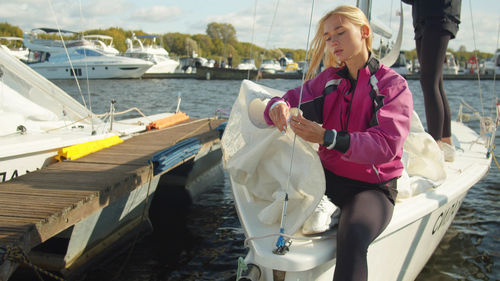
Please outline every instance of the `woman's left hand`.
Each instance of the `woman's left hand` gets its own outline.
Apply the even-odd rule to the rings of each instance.
[[[323,144],[323,141],[325,130],[322,126],[315,122],[309,120],[305,118],[300,114],[294,116],[292,114],[290,121],[290,126],[294,133],[299,136],[303,139],[310,142],[321,144]]]

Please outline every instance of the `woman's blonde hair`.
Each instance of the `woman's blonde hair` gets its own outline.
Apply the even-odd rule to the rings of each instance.
[[[307,59],[311,61],[307,73],[306,78],[307,80],[311,79],[315,76],[320,64],[323,59],[324,68],[343,66],[343,62],[340,62],[334,54],[326,51],[326,44],[324,36],[324,29],[325,21],[330,17],[334,15],[342,15],[352,23],[360,27],[365,25],[369,27],[369,35],[366,39],[366,47],[370,53],[372,50],[372,45],[373,37],[368,19],[364,13],[357,7],[348,5],[342,5],[331,11],[321,18],[318,24],[317,31],[311,43],[310,51]]]

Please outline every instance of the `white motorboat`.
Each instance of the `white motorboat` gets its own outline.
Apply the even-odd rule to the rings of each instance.
[[[241,70],[257,70],[257,68],[255,64],[255,60],[250,58],[243,58],[239,64],[237,65],[236,69]]]
[[[28,62],[31,67],[48,79],[74,79],[75,76],[79,78],[99,79],[120,78],[139,78],[154,64],[147,61],[119,56],[114,55],[110,46],[97,39],[102,37],[88,37],[89,40],[85,39],[79,39],[64,41],[39,38],[39,33],[43,32],[47,34],[59,32],[57,29],[42,28],[32,30],[30,34],[25,34],[24,43],[29,49],[30,53]],[[75,32],[70,31],[60,30],[61,34],[72,34],[74,37]]]
[[[454,55],[450,52],[446,52],[444,64],[443,62],[443,74],[454,74],[454,75],[458,74],[459,70],[459,66],[456,61]]]
[[[68,48],[68,54],[64,53],[56,53],[54,56],[49,53],[39,53],[40,62],[30,62],[29,66],[36,71],[48,79],[74,79],[75,76],[79,78],[99,79],[122,78],[140,78],[149,68],[153,66],[153,63],[139,59],[111,55],[107,55],[91,47],[83,46]]]
[[[124,56],[128,57],[141,59],[152,62],[154,65],[145,72],[148,73],[173,73],[179,65],[179,61],[174,60],[169,57],[168,52],[164,48],[160,46],[155,43],[157,38],[161,38],[159,36],[149,35],[137,36],[133,35],[132,39],[127,39],[126,41],[128,48],[124,54]],[[151,44],[145,45],[145,40],[151,40]]]
[[[259,68],[260,71],[262,72],[271,73],[273,74],[280,71],[283,71],[281,66],[280,64],[277,60],[271,59],[264,59],[261,64]]]
[[[500,72],[500,49],[497,49],[493,57],[487,60],[485,60],[480,70],[482,75],[483,74],[497,74],[497,76]]]
[[[4,36],[5,37],[0,37],[0,47],[12,54],[14,56],[21,60],[25,61],[29,60],[28,59],[29,50],[23,45],[23,38],[18,37],[14,37]]]
[[[309,236],[303,235],[300,228],[322,197],[324,188],[319,180],[323,175],[313,174],[322,171],[320,161],[312,146],[298,137],[294,143],[293,133],[282,134],[277,130],[264,124],[262,113],[268,100],[273,96],[285,94],[244,80],[233,109],[222,140],[224,167],[229,170],[236,210],[246,237],[245,242],[250,251],[238,269],[238,280],[268,281],[277,280],[298,280],[311,281],[332,280],[336,261],[336,225],[325,233]],[[444,163],[439,155],[440,151],[436,144],[424,130],[415,112],[409,139],[417,143],[429,143],[428,149],[434,151],[430,157],[411,150],[406,141],[405,150],[410,160],[405,167],[409,177],[398,182],[398,196],[392,220],[386,229],[371,245],[368,252],[368,275],[370,281],[405,280],[414,280],[428,260],[446,232],[469,189],[486,175],[492,159],[488,152],[496,132],[491,130],[482,137],[460,122],[452,122],[453,139],[457,150],[455,162]],[[290,195],[286,216],[285,235],[280,234],[280,221],[285,187]],[[276,242],[280,235],[287,239],[289,251],[282,255],[274,253]],[[436,171],[442,171],[436,179]],[[290,164],[293,158],[293,170]]]

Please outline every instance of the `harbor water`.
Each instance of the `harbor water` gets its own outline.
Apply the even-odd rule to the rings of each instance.
[[[163,211],[175,213],[171,227],[163,232],[141,236],[122,251],[95,265],[86,273],[85,280],[127,280],[131,281],[154,280],[235,280],[238,257],[244,257],[247,251],[243,246],[244,236],[234,208],[228,174],[220,166],[206,175],[207,186],[204,192],[191,199],[186,197],[183,190],[178,190],[169,195],[172,204]],[[418,277],[417,281],[440,280],[500,280],[500,203],[500,172],[493,162],[489,173],[484,179],[471,188],[446,235]],[[108,112],[111,100],[116,100],[116,112],[137,106],[146,115],[175,110],[178,96],[182,99],[180,109],[192,117],[205,117],[214,115],[218,109],[229,111],[238,93],[242,81],[208,81],[189,79],[144,79],[140,80],[100,80],[80,81],[81,92],[73,80],[54,82],[81,102],[83,97],[94,113]],[[474,81],[448,80],[444,83],[453,117],[456,118],[461,98],[483,114],[492,116],[494,111],[494,81]],[[425,123],[422,91],[418,80],[409,80],[409,86],[413,94],[415,109]],[[300,86],[300,80],[261,80],[256,83],[283,90]],[[479,133],[479,120],[471,120],[467,124]],[[500,97],[500,85],[496,85],[496,96]],[[500,147],[500,134],[497,133],[496,145]],[[500,148],[495,152],[500,159]],[[179,202],[186,202],[180,207]],[[164,218],[172,218],[171,214]]]

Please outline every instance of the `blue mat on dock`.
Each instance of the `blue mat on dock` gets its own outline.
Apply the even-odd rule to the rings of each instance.
[[[167,170],[173,166],[198,153],[201,148],[201,144],[199,140],[195,138],[189,138],[178,143],[162,151],[155,154],[152,159],[154,170],[154,175],[159,174]]]

